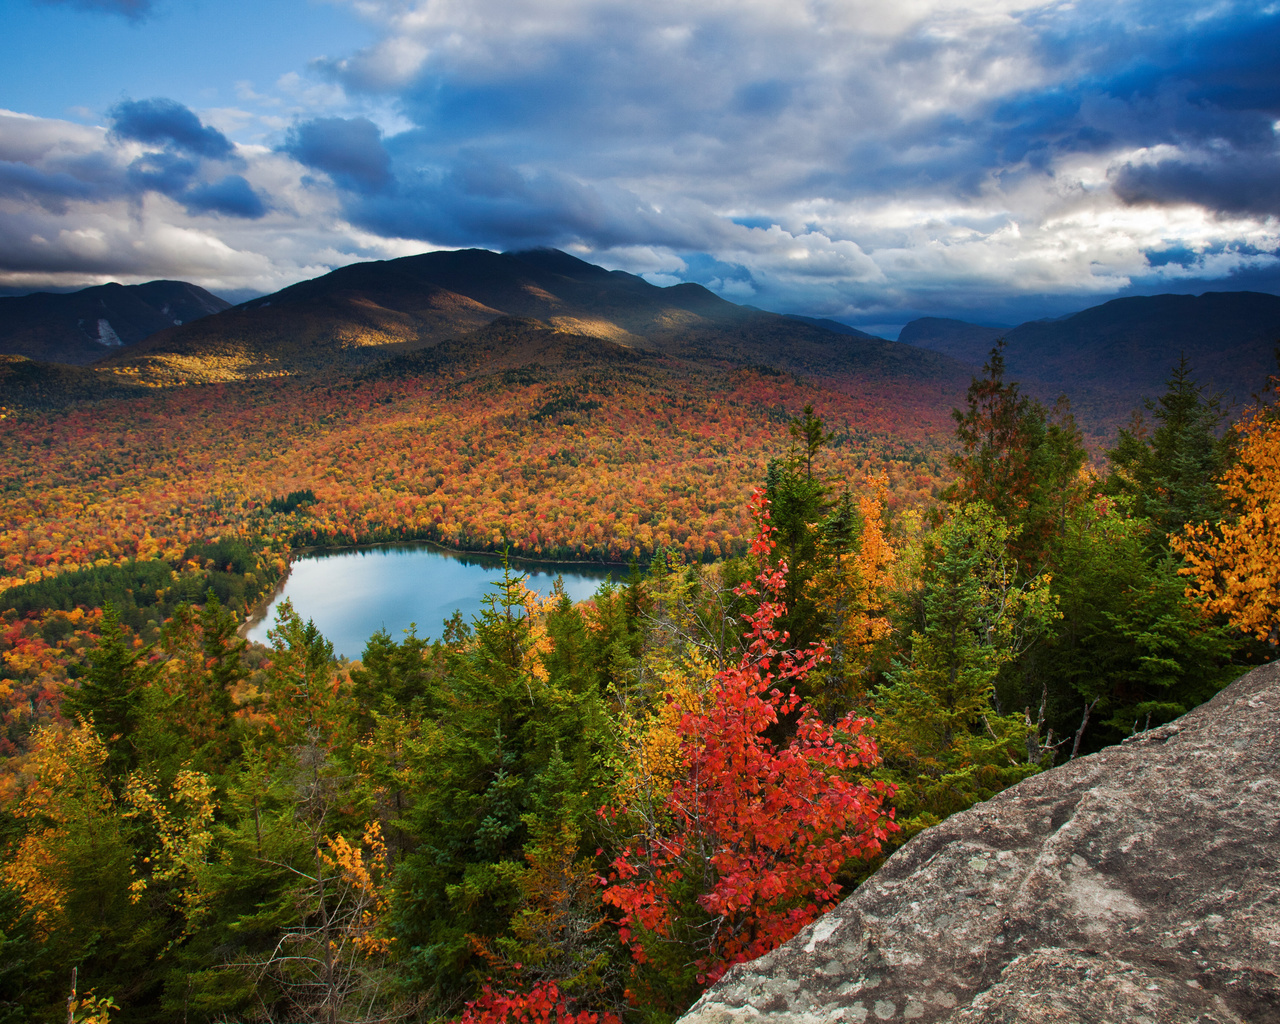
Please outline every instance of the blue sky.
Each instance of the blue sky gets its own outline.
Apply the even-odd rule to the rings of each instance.
[[[550,244],[663,284],[693,279],[737,302],[840,319],[889,333],[916,315],[948,315],[997,324],[1059,314],[1124,294],[1280,287],[1280,4],[1108,0],[1029,4],[1024,0],[650,0],[6,0],[0,22],[9,57],[0,66],[0,288],[9,293],[162,277],[191,280],[234,299],[273,289],[346,263],[448,247],[517,248]]]

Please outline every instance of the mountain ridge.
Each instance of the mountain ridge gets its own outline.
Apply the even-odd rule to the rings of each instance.
[[[388,358],[464,338],[504,317],[539,324],[570,337],[593,337],[611,346],[646,350],[672,358],[727,366],[761,364],[822,373],[887,373],[923,379],[954,378],[958,366],[949,358],[860,333],[843,334],[776,314],[734,304],[691,282],[663,288],[623,271],[609,271],[554,249],[499,253],[473,249],[419,254],[401,259],[353,264],[240,305],[209,319],[165,329],[127,350],[107,354],[95,367],[164,383],[308,375],[320,371],[357,369]]]
[[[184,281],[158,280],[137,285],[105,284],[67,293],[37,292],[22,296],[0,297],[0,355],[22,356],[40,362],[86,365],[97,360],[114,348],[127,348],[166,327],[187,323],[231,308],[231,303],[196,285]]]
[[[1077,408],[1115,414],[1132,395],[1160,395],[1174,365],[1185,355],[1196,379],[1211,392],[1221,392],[1230,403],[1245,404],[1276,369],[1275,349],[1280,343],[1280,296],[1256,292],[1206,292],[1198,296],[1169,294],[1118,298],[1062,317],[1030,321],[1005,330],[944,318],[921,318],[906,325],[899,337],[903,342],[951,356],[973,367],[981,367],[997,339],[1004,337],[1006,370],[1010,378],[1024,381],[1032,392],[1050,398],[1065,392]]]

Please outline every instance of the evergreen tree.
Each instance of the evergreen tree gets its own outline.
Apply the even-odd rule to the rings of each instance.
[[[476,989],[490,962],[501,956],[500,939],[509,938],[528,896],[523,882],[531,854],[547,847],[549,831],[569,826],[581,848],[571,851],[571,862],[591,846],[595,809],[603,803],[598,757],[605,741],[599,670],[585,641],[575,610],[562,599],[543,620],[535,606],[526,606],[525,577],[507,567],[469,631],[457,633],[458,643],[446,646],[447,673],[439,715],[405,740],[407,791],[413,801],[400,822],[412,848],[398,869],[395,925],[402,957],[415,978],[439,1006]],[[545,638],[553,632],[569,641],[563,657],[545,654]],[[626,637],[622,595],[607,587],[617,608],[622,637]],[[565,806],[575,808],[565,822]]]
[[[154,669],[147,663],[152,647],[135,648],[131,633],[121,624],[113,605],[104,606],[97,647],[89,654],[89,666],[79,688],[68,693],[63,703],[63,715],[73,721],[80,718],[90,723],[108,749],[107,768],[114,792],[119,795],[125,777],[138,760],[137,732],[144,700],[144,689],[154,677]]]
[[[791,646],[805,648],[818,640],[822,629],[822,617],[810,585],[821,565],[821,524],[828,511],[828,489],[821,477],[814,475],[814,463],[821,448],[830,438],[812,405],[806,405],[803,418],[793,418],[789,427],[793,445],[785,458],[771,460],[767,468],[766,485],[770,521],[777,532],[777,555],[787,563],[786,589],[783,597],[787,610],[778,625],[789,634]]]
[[[1186,595],[1186,582],[1173,555],[1151,546],[1151,521],[1132,515],[1125,506],[1103,498],[1074,510],[1060,541],[1052,587],[1061,615],[1044,641],[1002,672],[998,690],[1005,705],[1046,721],[1059,737],[1069,737],[1081,728],[1085,707],[1090,710],[1080,749],[1088,752],[1122,739],[1135,729],[1175,719],[1207,699],[1239,671],[1231,666],[1232,645],[1226,629],[1206,618]]]
[[[1076,480],[1086,458],[1081,435],[1063,397],[1051,410],[1020,392],[1018,383],[1005,381],[1004,340],[998,341],[984,367],[985,378],[973,380],[967,395],[967,411],[952,410],[961,451],[950,459],[960,477],[946,496],[956,502],[983,501],[1012,528],[1011,549],[1027,571],[1037,571],[1049,560],[1054,537],[1060,532],[1072,503],[1082,497],[1084,489]]]
[[[1144,403],[1153,423],[1149,426],[1141,410],[1135,413],[1132,426],[1120,430],[1116,445],[1107,452],[1112,468],[1105,484],[1106,493],[1131,496],[1135,515],[1149,519],[1154,529],[1151,540],[1156,547],[1167,551],[1167,537],[1189,523],[1218,523],[1225,510],[1224,497],[1216,483],[1232,460],[1231,435],[1220,430],[1225,417],[1220,396],[1207,394],[1203,386],[1196,383],[1184,355],[1172,369],[1164,396]]]
[[[886,684],[873,694],[874,734],[885,762],[881,777],[897,786],[899,841],[1039,770],[1038,744],[1028,744],[1028,726],[1021,714],[1004,713],[995,700],[995,681],[1000,669],[1028,647],[1058,614],[1045,577],[1024,578],[1010,549],[1015,533],[988,505],[974,504],[961,507],[936,532],[926,555],[907,656],[889,671]]]

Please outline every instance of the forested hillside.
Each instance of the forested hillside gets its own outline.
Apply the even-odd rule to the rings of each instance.
[[[1280,339],[1280,296],[1258,292],[1225,291],[1191,295],[1172,294],[1118,298],[1067,316],[1025,322],[1009,328],[986,327],[950,319],[922,318],[905,325],[898,340],[952,357],[976,368],[982,364],[995,340],[1004,338],[1010,375],[1026,383],[1034,394],[1050,402],[1062,393],[1069,395],[1078,415],[1090,423],[1090,433],[1104,437],[1134,408],[1136,395],[1153,396],[1173,364],[1185,358],[1201,383],[1239,409],[1247,406],[1274,362]]]
[[[671,360],[590,347],[542,326],[499,325],[455,348],[409,355],[342,383],[255,382],[162,390],[154,400],[13,413],[0,426],[5,448],[4,702],[0,1007],[7,1021],[44,1020],[70,1012],[75,1020],[671,1020],[728,967],[786,940],[918,831],[1048,765],[1174,718],[1276,648],[1280,423],[1270,403],[1233,424],[1179,365],[1142,426],[1124,431],[1092,470],[1070,411],[1043,407],[1006,379],[998,348],[946,427],[935,403],[885,381],[830,378],[824,384],[760,366],[691,376]],[[375,634],[358,662],[337,661],[326,638],[284,606],[266,648],[245,644],[236,628],[300,546],[412,537],[547,556],[633,559],[623,578],[583,605],[532,596],[512,568],[477,620],[449,622],[439,643]]]

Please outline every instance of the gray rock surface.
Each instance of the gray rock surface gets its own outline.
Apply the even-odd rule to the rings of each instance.
[[[1037,1024],[1051,1022],[1131,1022],[1135,1024],[1261,1024],[1280,1021],[1280,662],[1257,668],[1187,716],[1114,747],[1035,776],[915,837],[854,894],[787,944],[754,962],[735,967],[682,1018],[683,1024],[816,1024],[890,1021]]]

